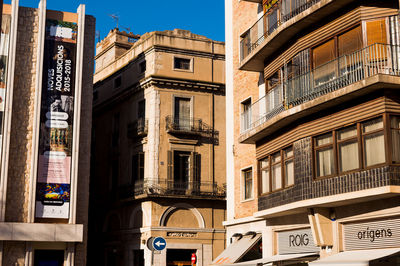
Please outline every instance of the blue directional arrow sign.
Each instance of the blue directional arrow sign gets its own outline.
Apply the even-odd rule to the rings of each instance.
[[[166,240],[162,237],[156,237],[153,241],[153,248],[156,250],[160,251],[166,248]]]

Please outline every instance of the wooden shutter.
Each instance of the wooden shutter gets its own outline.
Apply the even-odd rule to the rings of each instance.
[[[133,186],[135,183],[135,182],[139,180],[138,175],[138,154],[134,154],[132,157],[132,163],[131,161],[132,165],[131,165],[132,167],[131,178]]]
[[[144,154],[143,152],[139,152],[138,157],[138,174],[139,180],[144,180]]]
[[[173,161],[173,151],[168,151],[167,154],[167,178],[169,181],[173,180],[173,173],[174,169],[172,168],[174,168]]]
[[[200,173],[201,165],[201,154],[200,154],[196,152],[192,152],[192,160],[193,164],[191,164],[193,167],[192,171],[193,181],[193,190],[196,191],[200,191],[200,185],[201,177]]]

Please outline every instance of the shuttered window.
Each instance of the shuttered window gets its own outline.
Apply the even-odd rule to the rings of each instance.
[[[324,64],[334,59],[335,59],[335,41],[336,40],[332,39],[317,47],[313,49],[313,68],[315,68]]]
[[[349,54],[355,51],[362,49],[363,44],[362,37],[362,31],[361,26],[359,26],[346,32],[338,36],[338,55],[341,56],[345,54]]]
[[[387,44],[387,38],[386,23],[386,19],[384,19],[380,20],[370,21],[366,22],[367,43],[368,46],[376,43]]]

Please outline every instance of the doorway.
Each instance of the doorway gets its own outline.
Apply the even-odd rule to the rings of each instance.
[[[192,266],[191,259],[192,253],[196,254],[197,250],[193,249],[167,249],[167,266]],[[197,264],[193,264],[194,266]]]

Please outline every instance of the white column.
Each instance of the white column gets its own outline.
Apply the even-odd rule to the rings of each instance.
[[[69,224],[76,224],[77,192],[78,174],[79,156],[80,134],[81,101],[82,91],[82,81],[83,59],[84,46],[85,28],[85,5],[81,4],[77,9],[78,17],[78,26],[77,49],[77,53],[75,65],[76,67],[75,83],[74,106],[73,143],[72,149],[71,170],[70,213]]]
[[[233,96],[233,21],[232,19],[233,15],[232,0],[225,0],[225,35],[226,42],[225,47],[226,69],[226,141],[226,170],[227,192],[227,221],[234,219],[235,216],[234,205],[234,158],[233,154],[234,150],[234,133],[232,129],[234,128],[234,119]]]

